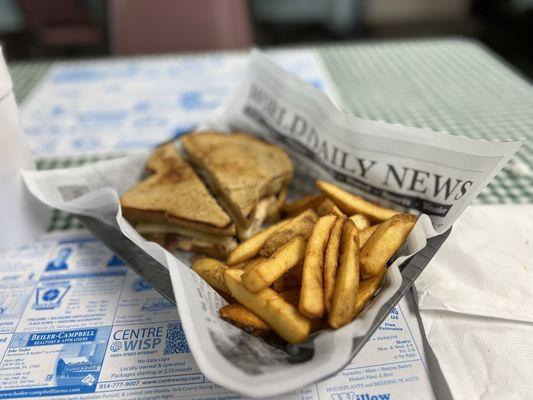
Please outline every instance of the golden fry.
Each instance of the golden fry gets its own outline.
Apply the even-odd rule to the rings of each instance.
[[[245,267],[238,269],[244,270],[242,271],[247,272],[254,268],[257,264],[265,260],[267,258],[261,257],[257,257],[247,261]]]
[[[343,227],[347,218],[344,215],[337,218],[332,228],[328,242],[324,263],[324,296],[325,308],[329,313],[331,306],[331,301],[333,294],[337,270],[339,251]]]
[[[274,281],[280,277],[286,272],[303,260],[306,253],[306,241],[302,238],[298,236],[279,249],[269,258],[257,264],[251,269],[242,275],[242,282],[247,289],[252,292],[257,292],[262,289],[270,286]]]
[[[249,239],[242,243],[229,254],[227,261],[228,265],[234,265],[246,261],[255,257],[259,252],[261,248],[269,237],[271,235],[279,229],[283,227],[291,221],[289,220],[284,220],[273,225],[258,233]]]
[[[249,265],[251,260],[247,260],[233,265],[228,266],[228,268],[231,268],[238,269],[246,271],[248,269],[248,265]]]
[[[368,278],[378,273],[381,269],[403,244],[414,226],[417,219],[414,215],[406,214],[400,214],[392,217],[378,226],[374,233],[367,241],[360,253],[361,273],[361,278]]]
[[[296,215],[308,209],[313,209],[325,199],[325,197],[322,193],[317,195],[309,195],[299,199],[291,203],[287,203],[283,205],[282,210],[284,214],[289,215]]]
[[[371,225],[370,220],[362,214],[356,214],[349,217],[349,218],[354,224],[357,227],[359,231],[360,232],[370,227]]]
[[[224,272],[228,267],[218,260],[210,258],[201,258],[193,263],[192,268],[199,275],[212,287],[216,290],[222,294],[229,294],[228,288],[226,287],[224,277]]]
[[[324,295],[323,276],[324,260],[329,237],[332,228],[337,218],[335,215],[327,215],[320,218],[316,224],[309,239],[305,253],[299,305],[299,311],[304,315],[310,318],[321,318],[324,313]]]
[[[266,240],[259,253],[262,257],[269,257],[277,250],[295,237],[300,236],[306,239],[309,237],[315,224],[318,219],[318,217],[315,211],[310,209],[293,218],[288,224],[281,227],[270,235]]]
[[[341,211],[347,215],[362,214],[368,217],[373,222],[381,222],[397,214],[397,211],[379,206],[366,200],[359,196],[350,193],[326,181],[317,181],[316,185],[320,191],[324,193],[329,198],[338,206]]]
[[[416,217],[379,206],[325,181],[317,181],[316,185],[323,194],[308,196],[282,207],[282,213],[293,217],[282,221],[260,232],[237,247],[228,258],[228,266],[215,259],[203,258],[193,263],[193,269],[208,283],[228,299],[240,302],[220,308],[221,317],[255,335],[261,335],[273,331],[289,343],[300,343],[306,340],[309,334],[329,327],[337,329],[351,322],[369,303],[383,284],[387,270],[387,263],[405,241],[416,222]]]
[[[329,199],[326,199],[322,201],[318,207],[316,207],[316,211],[319,216],[324,216],[330,214],[336,215],[337,216],[344,215],[340,209]]]
[[[359,243],[361,250],[367,241],[373,234],[376,230],[380,224],[376,224],[369,227],[359,232]]]
[[[290,304],[297,308],[298,306],[300,294],[300,288],[299,287],[295,288],[292,288],[279,293],[279,295],[285,299]],[[323,319],[310,319],[311,326],[310,333],[325,329],[329,328],[327,321]]]
[[[366,279],[360,281],[358,293],[357,300],[354,310],[354,317],[357,316],[373,297],[375,293],[381,286],[385,277],[387,269],[385,264],[380,271],[375,275],[370,278]]]
[[[310,332],[311,324],[309,320],[299,313],[297,309],[283,299],[280,295],[270,288],[266,288],[256,293],[249,292],[242,283],[241,279],[242,271],[231,269],[227,269],[224,275],[226,284],[232,296],[246,308],[255,314],[272,328],[280,337],[293,344],[300,343],[306,340]]]
[[[223,306],[219,311],[221,317],[232,322],[237,326],[243,328],[252,328],[256,330],[266,331],[270,329],[269,325],[265,323],[265,322],[256,315],[241,305],[237,303]]]
[[[359,267],[358,246],[357,229],[353,223],[349,222],[344,224],[341,240],[341,253],[339,259],[339,263],[328,321],[331,327],[338,328],[352,321],[357,300],[357,295],[359,284]]]

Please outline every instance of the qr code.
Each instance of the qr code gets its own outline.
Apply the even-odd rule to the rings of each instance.
[[[175,354],[190,353],[189,347],[187,343],[185,335],[180,322],[168,323],[168,325],[164,350],[164,355]]]

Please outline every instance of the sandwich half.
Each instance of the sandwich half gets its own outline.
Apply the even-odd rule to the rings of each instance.
[[[288,186],[292,180],[293,168],[289,156],[280,148],[251,135],[240,133],[227,134],[215,132],[200,132],[184,136],[181,140],[187,159],[202,178],[226,213],[230,216],[234,222],[239,240],[245,240],[252,236],[258,231],[265,220],[274,220],[285,200]]]
[[[177,149],[170,143],[158,148],[148,159],[147,168],[151,174],[120,197],[123,216],[133,224],[136,230],[147,239],[156,241],[171,251],[178,249],[202,253],[218,258],[225,258],[229,252],[237,246],[235,226],[231,219],[210,193],[202,181],[191,167],[180,155]]]

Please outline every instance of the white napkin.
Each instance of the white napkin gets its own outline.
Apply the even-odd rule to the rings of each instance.
[[[45,231],[49,214],[47,208],[30,195],[23,183],[20,171],[24,169],[34,169],[34,164],[28,147],[27,140],[22,127],[19,113],[12,90],[12,84],[0,46],[0,221],[2,225],[0,229],[0,248],[7,248],[25,244],[30,242]]]
[[[439,362],[454,399],[518,399],[533,398],[533,226],[533,205],[513,206],[477,206],[468,208],[455,225],[449,238],[417,281],[420,311],[427,337]]]

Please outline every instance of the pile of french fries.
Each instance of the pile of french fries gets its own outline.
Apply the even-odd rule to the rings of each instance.
[[[416,222],[416,217],[379,206],[325,181],[317,181],[316,185],[322,194],[306,197],[284,206],[283,211],[286,218],[260,232],[237,247],[229,256],[226,263],[210,258],[198,259],[192,268],[230,303],[220,309],[221,317],[254,335],[276,334],[284,340],[293,344],[304,342],[309,334],[322,329],[339,328],[351,322],[370,301],[382,285],[386,272],[388,262],[403,244]]]

